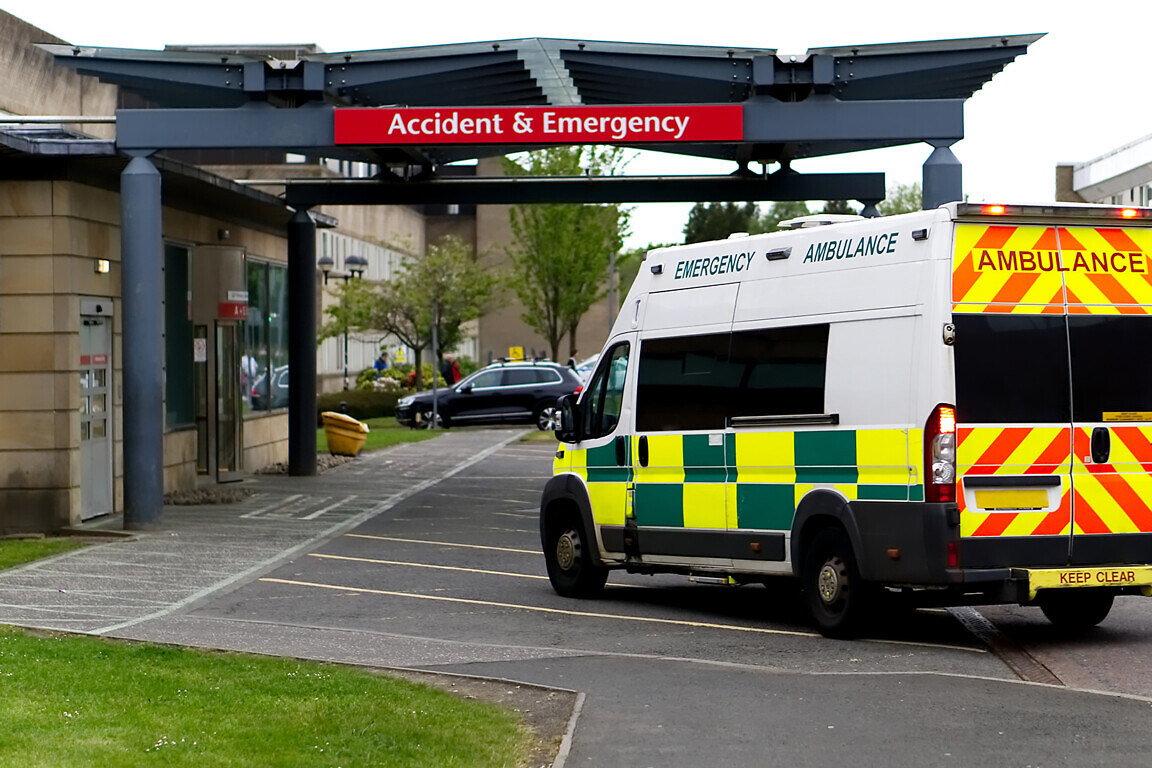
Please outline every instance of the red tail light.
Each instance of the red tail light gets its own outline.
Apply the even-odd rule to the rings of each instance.
[[[947,553],[946,557],[947,567],[952,568],[959,567],[959,549],[956,541],[949,541],[947,544]]]
[[[940,404],[934,408],[925,425],[924,444],[925,500],[931,502],[951,502],[956,500],[956,415],[954,405]]]
[[[574,390],[573,394],[577,394],[577,395],[581,393],[583,388],[583,385],[577,385],[575,389]]]

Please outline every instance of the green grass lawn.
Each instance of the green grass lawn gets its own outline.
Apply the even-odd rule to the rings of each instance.
[[[84,546],[84,541],[66,538],[59,538],[0,539],[0,570],[11,568],[36,560],[54,555]]]
[[[166,768],[214,766],[413,766],[522,766],[536,741],[514,713],[488,703],[468,701],[446,692],[352,667],[279,658],[196,650],[71,635],[39,634],[0,625],[0,764],[36,768],[54,766],[162,766]]]
[[[392,446],[401,443],[416,442],[433,438],[444,433],[440,430],[416,430],[399,424],[394,417],[382,417],[366,420],[369,430],[362,452],[370,451]],[[327,441],[324,429],[320,427],[317,431],[317,449],[319,453],[328,453]]]

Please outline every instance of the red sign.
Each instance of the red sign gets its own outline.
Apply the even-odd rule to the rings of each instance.
[[[335,109],[335,144],[374,145],[405,144],[617,144],[740,141],[743,137],[743,109],[741,105],[630,105],[622,106],[416,108],[357,108]]]
[[[217,316],[220,319],[247,319],[248,313],[248,307],[247,303],[241,302],[219,302]]]

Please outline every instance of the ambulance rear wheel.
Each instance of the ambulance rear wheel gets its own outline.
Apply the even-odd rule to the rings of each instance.
[[[550,582],[557,593],[565,597],[586,598],[594,597],[602,591],[607,579],[608,569],[596,564],[592,558],[591,547],[595,545],[585,531],[580,516],[572,511],[560,515],[548,526],[544,546],[547,570]]]
[[[850,541],[846,533],[841,528],[829,527],[819,532],[813,540],[805,557],[802,572],[802,581],[809,610],[821,634],[834,638],[850,638],[858,635],[864,622],[869,591],[861,579]]]
[[[1087,588],[1061,589],[1039,592],[1036,601],[1047,619],[1058,627],[1070,630],[1086,630],[1099,624],[1106,618],[1113,604],[1114,597],[1113,593]]]

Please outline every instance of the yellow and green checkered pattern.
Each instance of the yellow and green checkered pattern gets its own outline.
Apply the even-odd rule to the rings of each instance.
[[[918,456],[921,449],[921,430],[890,428],[886,429],[702,434],[648,434],[648,466],[617,466],[615,445],[570,452],[557,471],[575,471],[587,480],[596,523],[622,526],[627,513],[634,512],[637,525],[703,529],[750,529],[789,530],[799,501],[815,487],[833,488],[852,500],[923,501],[923,488],[910,459],[910,449]],[[639,436],[631,436],[629,461],[639,455]],[[634,498],[629,499],[628,488],[634,488]]]

